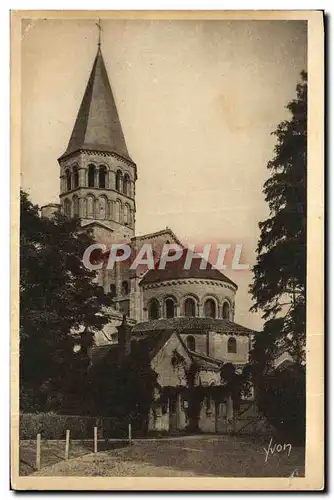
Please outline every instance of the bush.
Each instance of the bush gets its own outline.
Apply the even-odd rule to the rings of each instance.
[[[118,437],[120,434],[120,429],[124,430],[122,434],[126,436],[124,423],[115,419],[86,416],[75,416],[61,415],[51,412],[49,413],[42,413],[30,414],[24,413],[20,415],[20,439],[24,440],[35,439],[38,433],[41,433],[43,439],[65,439],[66,435],[66,429],[70,430],[70,435],[71,439],[93,439],[94,433],[94,426],[98,427],[99,438],[106,437]]]

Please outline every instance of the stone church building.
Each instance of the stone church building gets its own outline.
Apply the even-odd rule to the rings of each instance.
[[[126,262],[117,263],[113,269],[103,268],[99,273],[99,284],[113,299],[113,306],[107,312],[111,322],[95,336],[96,342],[92,355],[93,362],[99,362],[110,350],[123,349],[129,350],[134,342],[143,343],[149,351],[152,366],[158,375],[157,393],[161,395],[165,386],[176,388],[168,400],[155,405],[150,416],[150,429],[155,430],[183,430],[187,424],[185,411],[187,403],[178,389],[187,384],[184,370],[192,364],[197,367],[195,384],[205,386],[221,384],[220,372],[223,365],[230,362],[238,373],[248,361],[252,331],[234,322],[237,285],[209,263],[204,270],[200,268],[201,258],[194,258],[190,269],[184,269],[183,255],[180,260],[167,263],[165,269],[157,270],[131,269]],[[99,46],[67,148],[58,160],[60,169],[60,208],[68,217],[79,216],[83,228],[92,228],[95,240],[101,243],[128,243],[136,251],[145,243],[152,244],[155,259],[159,260],[163,245],[167,243],[183,244],[169,227],[147,235],[135,236],[137,166],[129,154],[101,50]],[[214,405],[208,400],[203,403],[199,423],[200,430],[212,432],[226,432],[233,415],[232,401],[228,398],[224,402]],[[124,314],[131,333],[126,339],[118,339],[118,329]],[[52,204],[42,207],[42,216],[50,217],[59,206]],[[247,410],[251,406],[252,396],[244,399]],[[178,355],[183,359],[183,372],[177,362]],[[145,177],[145,166],[141,170],[141,175]]]

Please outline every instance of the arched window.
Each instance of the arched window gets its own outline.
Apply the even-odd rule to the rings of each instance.
[[[85,198],[81,198],[81,208],[82,206],[81,211],[82,217],[87,217],[87,199]]]
[[[230,307],[228,302],[224,302],[223,307],[223,312],[222,310],[223,318],[224,319],[225,319],[229,320],[230,318]]]
[[[113,219],[114,206],[114,202],[110,200],[109,199],[108,206],[108,219],[111,220]]]
[[[116,174],[116,190],[120,192],[121,192],[122,184],[122,173],[119,169]]]
[[[206,412],[209,413],[212,411],[212,399],[210,394],[205,397],[205,404]]]
[[[128,174],[125,174],[123,180],[123,193],[128,196],[129,196],[130,186],[130,179]]]
[[[175,369],[178,364],[178,360],[176,356],[174,356],[176,355],[172,356],[171,360],[171,364],[174,369]]]
[[[228,353],[236,353],[237,351],[237,343],[235,338],[234,337],[230,337],[228,340],[228,350],[227,348]]]
[[[64,204],[64,212],[65,216],[70,217],[71,217],[71,201],[69,199],[65,199]]]
[[[190,317],[195,317],[196,315],[196,304],[194,299],[192,298],[187,298],[184,304],[184,312],[185,316]]]
[[[166,317],[169,318],[173,318],[174,316],[174,310],[175,306],[174,301],[172,298],[167,298],[165,302]]]
[[[116,296],[116,286],[113,282],[111,285],[110,283],[110,294],[111,298],[117,297]]]
[[[192,351],[195,351],[196,349],[196,344],[195,339],[192,335],[188,335],[186,338],[186,344],[188,349]]]
[[[126,203],[124,206],[124,224],[127,225],[130,223],[130,208],[128,204]]]
[[[121,291],[122,289],[122,295],[128,295],[129,293],[129,283],[127,281],[123,281],[122,284]]]
[[[106,186],[106,181],[107,171],[105,166],[100,166],[99,169],[99,187],[101,188],[105,188]]]
[[[210,318],[215,318],[216,316],[216,304],[214,300],[210,298],[211,299],[207,299],[204,305],[204,311],[205,317]]]
[[[73,169],[73,188],[77,188],[79,185],[79,175],[78,168],[76,165]]]
[[[129,316],[129,300],[124,300],[126,301],[122,301],[119,305],[120,312],[124,315]]]
[[[93,165],[89,165],[88,170],[88,187],[94,187],[95,185],[95,166]]]
[[[118,222],[120,222],[121,206],[121,202],[118,200],[116,200],[115,207],[115,220]]]
[[[98,215],[100,219],[106,219],[107,217],[108,200],[107,199],[105,196],[101,196],[99,199],[98,204]]]
[[[66,185],[67,191],[70,191],[71,189],[71,175],[70,170],[66,170]]]
[[[79,200],[77,196],[73,196],[73,213],[74,217],[78,217],[79,215]]]
[[[153,299],[150,303],[148,309],[148,315],[150,320],[158,319],[160,315],[159,310],[159,304],[157,300]]]
[[[94,218],[94,212],[95,214],[94,205],[94,201],[95,201],[94,197],[90,195],[90,196],[87,197],[87,217],[90,218]]]

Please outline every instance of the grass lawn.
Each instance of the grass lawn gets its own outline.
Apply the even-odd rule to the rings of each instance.
[[[65,451],[65,440],[42,440],[41,445],[41,469],[58,463],[64,461]],[[29,475],[36,471],[35,467],[36,459],[36,440],[20,440],[20,475]],[[93,440],[76,440],[70,442],[69,459],[81,457],[90,453],[93,451]],[[99,443],[99,449],[105,449],[105,444],[104,441]]]

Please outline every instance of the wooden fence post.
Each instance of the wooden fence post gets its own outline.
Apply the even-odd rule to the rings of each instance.
[[[66,461],[69,457],[69,452],[70,436],[70,430],[66,430],[66,434],[65,451],[65,459]]]
[[[94,453],[97,453],[97,428],[98,427],[94,426]]]
[[[36,447],[36,468],[38,471],[41,467],[41,434],[39,433],[37,434]]]
[[[132,431],[131,427],[131,423],[129,423],[128,426],[128,436],[129,446],[131,446],[131,431]]]

